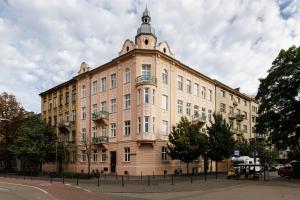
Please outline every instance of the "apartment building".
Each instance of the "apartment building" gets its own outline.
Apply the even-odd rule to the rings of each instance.
[[[78,74],[70,80],[45,92],[41,93],[43,117],[56,127],[58,135],[63,133],[74,140],[75,150],[69,152],[71,162],[64,165],[64,170],[82,172],[87,172],[87,151],[91,152],[91,170],[109,173],[136,175],[169,174],[180,169],[185,172],[185,164],[178,161],[171,160],[167,154],[168,135],[172,126],[178,122],[181,116],[186,116],[194,122],[202,125],[204,132],[206,126],[210,126],[213,112],[221,112],[232,126],[237,138],[241,137],[250,138],[254,137],[252,116],[256,116],[251,109],[258,106],[252,98],[216,80],[212,79],[185,65],[175,58],[167,42],[158,43],[154,28],[150,25],[151,19],[149,12],[147,8],[143,13],[141,26],[137,30],[135,41],[126,39],[117,58],[92,70],[85,62],[81,64]],[[203,170],[202,163],[196,160],[190,167]],[[75,113],[76,118],[72,118],[74,126],[70,129],[70,111]],[[54,108],[54,102],[63,100],[62,107]],[[75,99],[73,103],[67,102],[73,94]],[[44,166],[44,170],[51,170],[51,164]],[[84,143],[88,141],[88,148]]]

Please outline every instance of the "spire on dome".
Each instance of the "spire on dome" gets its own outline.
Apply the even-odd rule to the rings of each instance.
[[[143,13],[142,18],[141,17],[142,23],[140,27],[139,27],[137,31],[137,35],[144,33],[145,34],[151,34],[155,36],[155,29],[153,27],[152,28],[150,23],[151,21],[150,12],[148,11],[147,4],[146,7]]]

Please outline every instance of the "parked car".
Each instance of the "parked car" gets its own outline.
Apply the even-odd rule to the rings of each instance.
[[[293,173],[293,169],[292,166],[289,165],[279,168],[278,173],[278,175],[282,176],[280,177],[284,177],[286,176],[291,177]]]

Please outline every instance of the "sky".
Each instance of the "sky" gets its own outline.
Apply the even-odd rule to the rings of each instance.
[[[26,110],[40,112],[40,100],[39,93],[74,77],[77,73],[81,63],[85,60],[93,69],[117,57],[126,38],[133,40],[141,23],[141,16],[147,4],[152,20],[152,25],[156,31],[158,42],[167,41],[176,59],[210,77],[218,80],[234,88],[241,87],[241,92],[251,95],[256,95],[259,83],[259,78],[265,77],[269,68],[281,49],[286,49],[293,45],[300,45],[300,1],[295,0],[167,0],[69,0],[0,0],[0,92],[12,93]]]

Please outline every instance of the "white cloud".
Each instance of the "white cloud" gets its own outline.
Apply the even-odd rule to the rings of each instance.
[[[159,41],[167,40],[177,59],[195,69],[203,73],[219,80],[233,87],[241,87],[242,92],[255,95],[258,85],[258,78],[263,77],[280,50],[300,43],[300,24],[299,1],[294,0],[282,1],[265,0],[261,1],[245,1],[235,0],[229,1],[213,0],[174,0],[158,1],[150,0],[146,1],[136,0],[106,0],[102,1],[94,0],[53,0],[49,1],[31,0],[8,0],[0,2],[0,91],[7,91],[15,94],[21,103],[29,110],[40,111],[40,104],[39,93],[76,75],[81,62],[85,61],[93,67],[99,66],[117,56],[123,42],[127,38],[133,39],[140,24],[141,14],[147,2],[157,35]]]

